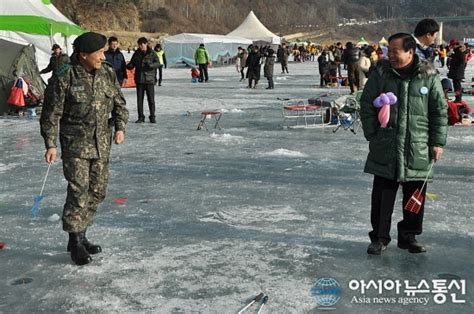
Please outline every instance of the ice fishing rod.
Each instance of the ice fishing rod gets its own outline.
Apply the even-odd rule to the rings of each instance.
[[[263,308],[267,302],[268,300],[268,296],[266,295],[263,299],[257,314],[260,314]]]
[[[239,311],[238,314],[240,314],[248,308],[255,303],[260,301],[264,295],[265,294],[261,293],[259,294],[254,298],[253,298],[251,302],[247,304],[244,308]]]

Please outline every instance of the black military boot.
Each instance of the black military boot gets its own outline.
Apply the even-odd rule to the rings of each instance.
[[[86,230],[80,233],[81,241],[82,244],[85,248],[89,254],[96,254],[102,252],[102,249],[100,245],[97,245],[90,242],[89,241],[86,237]]]
[[[90,254],[96,254],[102,252],[101,246],[100,245],[96,245],[90,242],[89,241],[86,237],[85,233],[87,232],[85,231],[78,233],[79,235],[81,244],[85,247],[86,251]],[[70,252],[71,250],[70,246],[70,242],[69,242],[67,247],[67,251]]]
[[[93,260],[92,259],[84,246],[81,242],[81,238],[80,233],[69,233],[69,240],[68,247],[70,250],[71,258],[76,265],[84,265],[89,263]]]

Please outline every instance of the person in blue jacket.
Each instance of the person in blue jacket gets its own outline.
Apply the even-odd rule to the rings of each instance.
[[[120,86],[126,85],[127,77],[126,64],[124,55],[122,53],[119,48],[119,43],[117,37],[112,36],[108,38],[108,43],[109,49],[104,53],[107,62],[111,65],[115,72]]]

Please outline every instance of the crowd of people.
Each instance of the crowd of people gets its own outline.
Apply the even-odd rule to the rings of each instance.
[[[352,94],[361,89],[361,118],[365,137],[371,142],[365,171],[374,175],[372,194],[370,245],[367,253],[378,255],[384,251],[390,241],[390,224],[398,186],[403,186],[403,204],[406,205],[414,191],[420,191],[424,200],[426,189],[423,179],[432,176],[430,165],[441,158],[446,140],[447,123],[454,123],[472,111],[462,98],[462,82],[466,65],[473,55],[467,46],[454,39],[446,46],[433,47],[440,26],[433,19],[424,19],[416,26],[414,34],[398,33],[390,36],[387,47],[379,44],[358,46],[349,41],[344,45],[340,42],[325,46],[311,44],[289,47],[285,42],[275,51],[272,46],[249,45],[245,48],[239,46],[236,58],[236,68],[241,81],[248,80],[248,88],[256,88],[260,80],[261,68],[268,83],[267,89],[274,89],[274,64],[281,63],[281,74],[289,74],[288,63],[290,55],[295,62],[318,62],[321,87],[346,80]],[[108,178],[108,164],[112,137],[117,145],[125,140],[125,127],[128,121],[128,112],[120,87],[126,84],[128,79],[127,69],[133,70],[136,87],[138,119],[136,123],[145,123],[143,103],[147,95],[150,123],[156,123],[155,106],[155,85],[162,86],[162,69],[168,67],[163,47],[158,43],[153,49],[146,37],[138,38],[138,47],[127,64],[119,46],[118,38],[113,36],[107,39],[103,35],[91,32],[78,36],[74,43],[74,53],[69,57],[62,53],[60,45],[55,44],[49,65],[41,73],[53,72],[47,88],[40,122],[46,150],[45,161],[52,164],[57,156],[57,139],[59,134],[65,178],[69,182],[63,217],[63,229],[69,233],[68,249],[75,264],[82,265],[92,261],[91,254],[101,253],[101,246],[90,243],[86,236],[86,230],[91,225],[98,206],[104,199]],[[398,225],[398,246],[414,254],[427,251],[415,238],[422,230],[423,215],[403,211],[403,219]],[[194,55],[196,67],[191,71],[200,83],[209,82],[208,67],[213,61],[204,44],[200,44]],[[381,93],[405,94],[398,99],[397,105],[390,108],[390,117],[382,127],[377,108],[372,104]],[[440,80],[435,65],[449,67],[448,78]],[[450,90],[454,90],[455,98],[452,102],[447,95]],[[398,112],[410,112],[397,120]],[[407,110],[408,106],[416,106],[411,110]],[[452,120],[451,110],[456,117]],[[412,143],[404,143],[409,138]],[[103,48],[108,42],[108,49]]]

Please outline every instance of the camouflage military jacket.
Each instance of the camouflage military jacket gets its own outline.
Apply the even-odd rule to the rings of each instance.
[[[117,131],[124,131],[128,118],[128,112],[124,98],[117,81],[116,76],[112,68],[105,64],[93,74],[89,73],[78,63],[65,65],[57,75],[52,77],[46,90],[44,103],[40,120],[41,132],[47,149],[56,147],[58,131],[60,139],[62,158],[79,158],[92,159],[109,157],[113,128]]]

